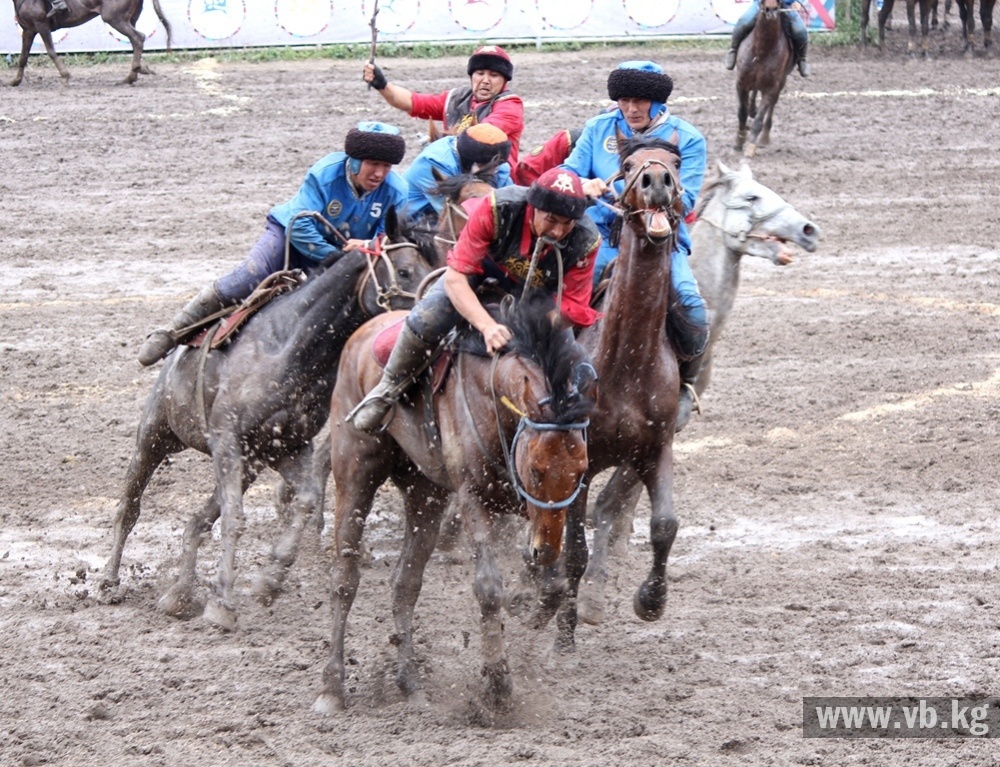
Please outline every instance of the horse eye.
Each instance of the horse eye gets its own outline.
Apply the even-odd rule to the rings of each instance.
[[[746,197],[747,202],[751,204],[756,203],[760,199],[758,195],[752,194],[748,194]]]
[[[397,269],[397,274],[399,278],[404,280],[409,279],[410,275],[409,269],[402,268]]]

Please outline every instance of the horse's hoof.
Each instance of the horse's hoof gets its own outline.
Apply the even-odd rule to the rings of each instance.
[[[313,712],[323,715],[332,715],[336,713],[341,712],[345,709],[345,704],[343,698],[328,693],[324,693],[318,696],[312,707]]]
[[[188,586],[175,583],[158,601],[158,609],[165,614],[175,618],[185,620],[193,618],[201,614],[205,606],[203,602],[195,598],[192,591]]]
[[[497,663],[484,665],[482,672],[485,680],[484,695],[484,702],[492,710],[496,712],[503,712],[509,710],[513,691],[513,684],[506,661],[501,661]]]
[[[557,654],[566,655],[576,652],[575,637],[572,631],[560,631],[557,635],[554,644],[554,649]]]
[[[743,153],[745,158],[749,159],[753,159],[756,157],[757,149],[757,145],[753,143],[747,145]]]
[[[577,616],[579,621],[589,625],[599,625],[603,622],[605,615],[605,597],[603,591],[592,582],[585,582],[581,581],[577,597]]]
[[[284,568],[281,568],[280,575],[272,572],[259,574],[256,578],[252,588],[253,592],[260,603],[265,606],[270,606],[276,597],[283,592]]]
[[[231,632],[236,629],[237,615],[235,611],[223,605],[215,599],[211,599],[205,607],[202,617],[209,623],[226,632]]]
[[[666,585],[651,587],[645,582],[637,591],[634,597],[633,606],[636,615],[643,620],[651,622],[660,619],[665,611],[666,595]]]

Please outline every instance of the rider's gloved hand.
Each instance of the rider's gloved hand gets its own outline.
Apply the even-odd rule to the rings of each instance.
[[[368,62],[365,66],[363,78],[370,86],[380,91],[387,87],[388,82],[382,70],[376,65]]]

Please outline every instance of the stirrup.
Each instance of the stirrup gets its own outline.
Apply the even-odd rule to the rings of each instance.
[[[374,395],[374,389],[354,407],[344,418],[345,423],[349,423],[360,431],[367,434],[376,435],[383,433],[391,424],[395,417],[398,400],[383,394]],[[385,410],[383,411],[377,428],[364,428],[355,423],[355,417],[367,406],[385,406]]]
[[[692,401],[692,411],[697,413],[699,416],[703,414],[699,396],[693,384],[686,382],[682,382],[682,390],[687,390],[690,394]]]

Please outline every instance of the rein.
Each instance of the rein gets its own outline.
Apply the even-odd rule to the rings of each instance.
[[[373,248],[363,248],[359,250],[367,256],[367,272],[360,282],[357,291],[358,302],[364,309],[364,303],[361,299],[370,280],[376,289],[376,304],[385,311],[389,311],[391,302],[394,297],[401,297],[416,300],[420,291],[413,293],[402,290],[399,286],[389,253],[406,247],[417,248],[415,244],[407,241],[384,244],[388,236],[382,236],[373,241]],[[376,264],[379,260],[385,265],[389,281],[388,287],[384,287],[380,284],[376,270]]]

